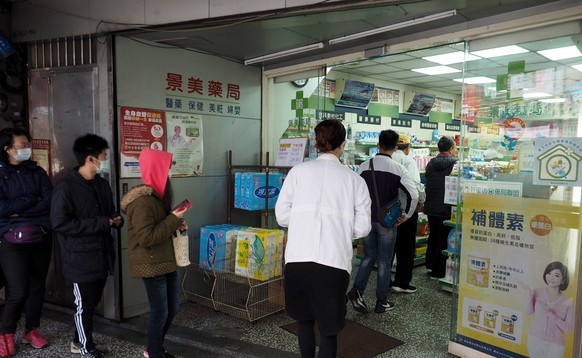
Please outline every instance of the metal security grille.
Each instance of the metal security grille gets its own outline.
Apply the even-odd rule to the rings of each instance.
[[[89,36],[77,36],[71,37],[37,41],[31,42],[28,49],[28,63],[30,69],[71,66],[79,65],[92,64],[96,63],[96,38]]]

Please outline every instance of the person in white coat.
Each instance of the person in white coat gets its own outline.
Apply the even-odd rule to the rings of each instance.
[[[370,207],[371,201],[366,183],[362,178],[342,164],[339,159],[344,150],[346,133],[343,123],[336,120],[324,120],[315,127],[316,145],[320,155],[316,160],[298,164],[290,170],[284,182],[275,207],[276,219],[280,226],[288,228],[288,238],[285,253],[285,300],[287,313],[299,323],[298,341],[302,357],[315,357],[315,340],[314,325],[316,320],[321,334],[319,357],[336,357],[337,347],[337,335],[345,325],[346,303],[345,295],[348,287],[352,264],[353,249],[352,238],[366,236],[371,229]]]

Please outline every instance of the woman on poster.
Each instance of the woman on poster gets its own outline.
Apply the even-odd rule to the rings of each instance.
[[[563,358],[565,349],[565,335],[574,328],[574,307],[572,301],[562,293],[569,285],[568,268],[560,262],[556,261],[549,264],[544,271],[543,279],[548,287],[532,289],[526,284],[520,281],[520,285],[527,291],[528,300],[525,309],[527,315],[533,314],[533,318],[529,332],[527,345],[530,358]]]

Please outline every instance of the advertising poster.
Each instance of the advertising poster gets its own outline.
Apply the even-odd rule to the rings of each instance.
[[[533,357],[556,358],[571,357],[573,353],[574,329],[580,244],[580,207],[560,202],[537,199],[488,196],[464,193],[459,285],[459,298],[457,322],[457,342],[496,357]]]
[[[203,136],[202,117],[199,115],[188,114],[184,113],[166,112],[167,132],[167,151],[173,154],[172,177],[181,176],[193,176],[202,174],[203,162]]]
[[[582,186],[582,138],[571,137],[573,138],[537,138],[534,142],[535,144],[533,184],[540,185],[554,185],[577,186]]]
[[[51,171],[51,157],[50,140],[46,139],[32,139],[31,147],[32,149],[32,154],[31,159],[34,161],[47,172],[47,173],[50,178],[52,174]]]
[[[281,138],[275,164],[277,166],[293,166],[299,163],[303,162],[306,153],[307,143],[307,138]]]
[[[140,153],[143,148],[149,148],[157,150],[166,150],[165,116],[164,112],[156,110],[126,107],[120,107],[121,145],[121,171],[120,176],[123,178],[139,178],[140,174],[138,158]]]

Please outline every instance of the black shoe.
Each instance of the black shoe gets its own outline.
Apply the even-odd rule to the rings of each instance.
[[[409,284],[405,285],[392,285],[391,288],[393,291],[403,293],[415,293],[417,290],[416,286]]]
[[[368,309],[361,292],[353,287],[347,294],[347,298],[351,301],[353,308],[357,311],[361,313],[367,313]]]
[[[86,353],[85,354],[81,354],[82,357],[93,358],[104,358],[105,356],[105,352],[96,348],[90,350]]]
[[[376,305],[374,311],[376,313],[383,313],[394,309],[395,305],[394,303],[389,301],[383,302],[379,300],[377,300]]]

